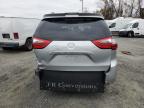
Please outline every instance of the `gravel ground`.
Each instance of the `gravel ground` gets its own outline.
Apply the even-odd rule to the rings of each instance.
[[[36,60],[35,56],[33,52],[15,51],[14,50],[10,51],[4,51],[0,48],[0,108],[56,108],[112,108],[144,108],[144,38],[117,38],[116,39],[119,44],[118,55],[118,73],[117,80],[113,84],[107,85],[105,92],[101,94],[97,93],[86,93],[88,94],[72,93],[53,92],[47,91],[40,91],[38,85],[38,80],[34,74],[34,70],[36,67]],[[124,51],[129,51],[128,55],[122,53],[128,53]]]

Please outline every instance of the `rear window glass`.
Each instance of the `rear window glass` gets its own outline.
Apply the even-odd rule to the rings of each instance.
[[[111,35],[110,31],[109,31],[108,27],[105,22],[105,21],[99,18],[46,18],[48,19],[43,19],[39,25],[35,33],[35,36],[43,39],[58,40],[88,40],[99,39],[104,38]]]

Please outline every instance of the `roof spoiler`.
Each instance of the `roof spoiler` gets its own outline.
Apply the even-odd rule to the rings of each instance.
[[[42,17],[44,18],[48,18],[59,17],[69,17],[67,16],[73,17],[71,16],[76,17],[95,17],[103,19],[105,18],[99,14],[93,13],[52,13],[50,14],[46,14]]]

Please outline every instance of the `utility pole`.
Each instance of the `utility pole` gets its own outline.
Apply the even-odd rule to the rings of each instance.
[[[82,3],[82,12],[83,14],[84,6],[84,0],[80,0]]]

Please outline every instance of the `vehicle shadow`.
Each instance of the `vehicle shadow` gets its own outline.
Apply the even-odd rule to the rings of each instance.
[[[49,96],[51,96],[49,95],[54,96],[60,99],[62,98],[60,97],[64,97],[64,98],[68,97],[72,97],[76,99],[87,99],[92,98],[90,99],[94,98],[93,99],[101,98],[106,94],[102,93],[95,93],[89,92],[85,93],[79,92],[62,92],[50,91],[46,91],[48,92],[44,92]]]
[[[21,48],[15,48],[17,49],[12,48],[14,49],[9,49],[5,50],[1,48],[0,49],[0,53],[12,54],[13,52],[13,54],[18,53],[22,53],[27,52],[29,51],[25,51],[25,50]]]
[[[133,37],[121,36],[114,36],[112,37],[121,38],[144,38],[144,36],[137,36]]]

